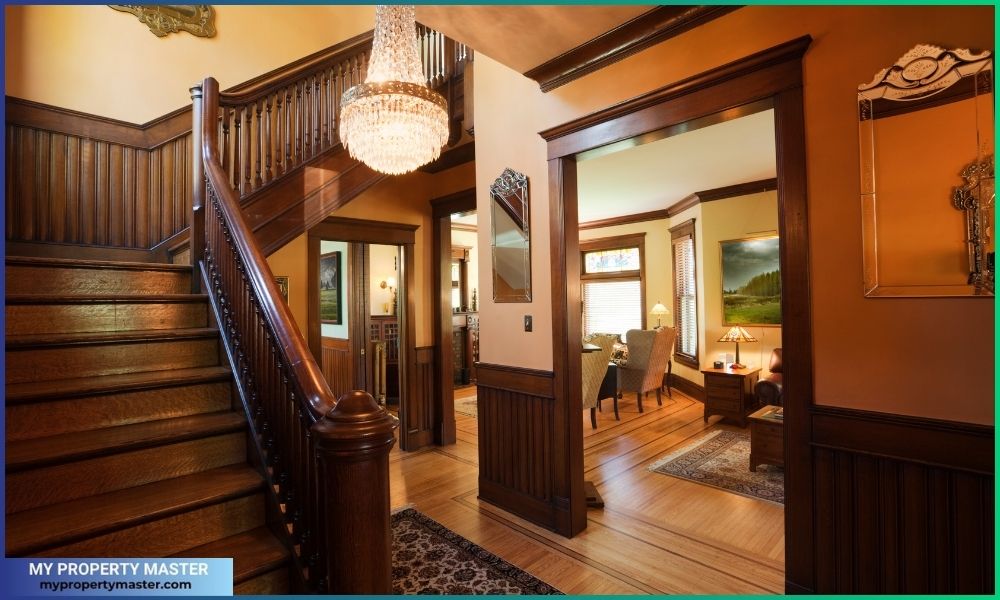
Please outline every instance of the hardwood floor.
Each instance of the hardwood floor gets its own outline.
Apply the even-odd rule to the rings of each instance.
[[[620,402],[621,422],[615,422],[610,404],[606,402],[595,431],[590,427],[588,410],[581,412],[585,451],[585,477],[595,483],[606,503],[605,509],[589,509],[587,531],[568,540],[477,499],[477,419],[457,413],[457,444],[406,453],[394,448],[390,458],[392,507],[410,505],[481,546],[569,594],[712,594],[784,593],[784,507],[646,470],[648,465],[682,443],[713,427],[737,429],[711,416],[707,425],[702,420],[703,405],[674,389],[674,401],[664,398],[664,407],[657,407],[652,394],[644,403],[645,413],[638,413],[634,398]],[[475,387],[456,390],[456,399],[475,393]]]

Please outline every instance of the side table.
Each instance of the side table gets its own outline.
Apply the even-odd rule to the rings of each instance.
[[[739,369],[728,368],[724,369],[703,369],[706,397],[704,411],[705,422],[711,414],[719,414],[739,421],[741,427],[746,427],[746,415],[757,407],[757,403],[753,391],[759,377],[760,368],[745,368]]]
[[[770,464],[780,467],[784,467],[783,454],[784,443],[783,432],[783,411],[781,407],[770,405],[766,405],[749,416],[750,426],[751,448],[749,467],[750,471],[756,471],[757,466],[761,464]]]

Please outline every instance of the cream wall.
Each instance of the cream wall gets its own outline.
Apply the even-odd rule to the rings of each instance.
[[[370,248],[369,258],[370,272],[369,292],[370,296],[370,315],[383,315],[392,314],[392,294],[388,286],[384,289],[379,286],[384,280],[389,284],[388,277],[394,277],[398,288],[399,275],[396,269],[398,250],[395,246],[372,244]]]
[[[467,297],[471,307],[473,289],[476,290],[477,306],[480,298],[479,267],[479,256],[478,233],[470,231],[462,231],[453,229],[451,233],[452,244],[469,247],[469,259],[467,263]]]
[[[701,365],[708,368],[721,352],[735,354],[735,344],[716,341],[731,327],[723,325],[721,253],[720,241],[778,233],[777,193],[772,191],[762,193],[709,202],[702,205],[702,228],[697,250],[702,257],[703,302],[704,312],[701,326],[704,331],[704,344],[701,356]],[[758,342],[740,344],[741,362],[751,367],[761,367],[761,378],[769,373],[768,367],[771,353],[774,348],[781,347],[781,327],[769,326],[746,327]]]
[[[278,276],[288,276],[288,304],[297,325],[301,333],[305,334],[308,321],[308,292],[307,265],[304,259],[307,254],[307,236],[303,235],[296,238],[266,258],[273,275]]]
[[[993,301],[978,299],[865,299],[862,292],[856,89],[919,42],[946,46],[993,49],[994,7],[833,7],[749,6],[736,11],[543,95],[533,82],[483,56],[476,55],[475,83],[478,203],[481,215],[487,215],[488,186],[506,165],[526,173],[531,181],[534,302],[529,305],[493,304],[484,284],[481,335],[484,361],[540,369],[552,368],[547,167],[545,145],[537,132],[804,35],[814,38],[803,62],[810,253],[815,402],[821,404],[978,423],[993,424],[994,337],[981,332],[994,330]],[[521,332],[520,315],[530,311],[535,317],[535,334]],[[480,242],[488,242],[488,216],[484,217]]]
[[[374,6],[241,6],[216,4],[216,37],[202,38],[179,32],[158,38],[134,16],[102,5],[50,5],[6,6],[5,70],[7,95],[134,123],[144,123],[191,103],[188,89],[209,75],[215,77],[223,90],[374,28]]]

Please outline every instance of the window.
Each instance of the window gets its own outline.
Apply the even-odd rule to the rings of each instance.
[[[699,369],[698,341],[697,298],[695,234],[694,218],[670,229],[671,233],[674,279],[674,309],[677,331],[677,341],[675,345],[675,357],[678,362]]]
[[[623,338],[628,329],[645,329],[645,299],[643,278],[644,268],[644,233],[596,240],[581,241],[583,324],[584,334],[601,333],[620,334]]]

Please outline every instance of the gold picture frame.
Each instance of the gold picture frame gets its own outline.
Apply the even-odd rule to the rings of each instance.
[[[135,15],[139,21],[147,25],[152,33],[158,37],[164,37],[170,33],[184,31],[199,37],[214,37],[216,33],[214,22],[214,9],[209,5],[108,5],[111,9]]]

